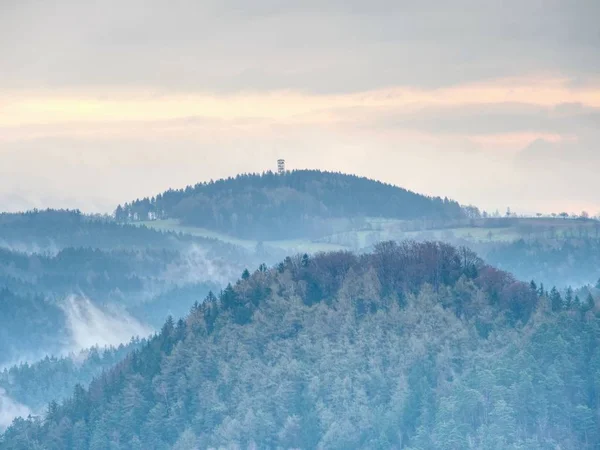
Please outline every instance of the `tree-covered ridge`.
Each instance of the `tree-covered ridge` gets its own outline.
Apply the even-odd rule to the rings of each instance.
[[[201,183],[178,190],[170,190],[151,198],[144,198],[118,207],[115,214],[119,222],[171,218],[178,219],[184,224],[207,228],[246,238],[271,240],[303,236],[323,235],[341,225],[335,222],[361,217],[383,217],[409,220],[423,218],[455,219],[465,217],[464,211],[456,202],[436,197],[428,197],[388,184],[353,175],[312,170],[298,170],[279,175],[271,172],[260,174],[245,174],[230,178]]]
[[[194,236],[171,232],[159,231],[142,226],[134,226],[115,222],[112,217],[99,217],[86,215],[77,210],[60,210],[48,209],[43,211],[36,210],[19,213],[0,213],[0,248],[7,248],[27,253],[55,253],[65,248],[72,247],[76,248],[80,247],[106,250],[125,249],[179,249],[193,245],[201,246],[210,254],[219,255],[234,260],[243,257],[243,249],[231,244],[214,239]]]
[[[196,256],[187,251],[164,249],[129,249],[107,250],[67,247],[54,254],[28,254],[0,248],[0,285],[22,293],[46,292],[49,297],[61,297],[78,292],[90,297],[105,300],[117,297],[124,304],[136,304],[141,296],[144,300],[152,292],[160,292],[173,286],[184,283],[185,270],[194,271],[194,265],[199,272],[203,269],[202,263],[211,264],[215,270],[225,274],[230,270],[222,258],[200,250]],[[193,274],[199,280],[203,274]],[[205,276],[204,282],[210,281]]]
[[[219,288],[234,278],[248,265],[258,265],[258,255],[241,247],[217,240],[154,230],[143,227],[115,223],[113,218],[84,215],[78,210],[50,210],[0,214],[0,366],[16,361],[33,360],[49,354],[61,354],[95,344],[87,339],[81,346],[72,329],[81,326],[100,326],[99,318],[117,327],[111,317],[124,324],[131,320],[147,327],[160,327],[169,314],[183,315],[189,310],[191,296],[203,298],[209,290]],[[98,343],[116,343],[114,339],[105,342],[100,332]]]
[[[132,338],[129,344],[103,348],[94,347],[69,356],[61,357],[48,356],[34,363],[22,363],[3,370],[0,374],[0,388],[13,400],[24,405],[32,411],[42,412],[49,403],[54,400],[61,400],[70,396],[77,384],[86,386],[104,371],[108,371],[134,350],[145,344],[146,339]]]
[[[65,317],[60,307],[40,294],[18,294],[6,288],[0,287],[0,365],[29,356],[40,357],[39,351],[59,352],[66,338]]]
[[[159,328],[169,314],[184,315],[196,298],[227,284],[225,280],[234,278],[233,270],[238,273],[243,267],[240,261],[229,264],[207,252],[197,249],[129,249],[107,250],[67,247],[54,254],[28,254],[0,248],[0,366],[13,361],[43,357],[43,352],[57,354],[71,349],[70,327],[89,319],[88,325],[98,324],[98,316],[89,316],[90,308],[84,308],[84,317],[72,316],[79,310],[68,307],[68,300],[73,297],[94,304],[100,313],[117,308],[121,317],[124,313],[145,325]]]
[[[593,304],[556,303],[556,294],[515,280],[510,275],[485,265],[470,251],[434,243],[382,243],[371,254],[358,256],[344,252],[289,258],[272,269],[262,266],[253,275],[245,271],[240,281],[192,308],[185,320],[167,321],[159,334],[113,369],[93,382],[88,390],[77,388],[73,397],[60,405],[52,403],[44,419],[17,420],[0,441],[2,448],[91,449],[291,448],[530,449],[594,449],[600,444],[598,407],[600,396],[600,319]]]

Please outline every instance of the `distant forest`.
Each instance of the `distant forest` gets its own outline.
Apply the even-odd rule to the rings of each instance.
[[[120,249],[147,248],[170,249],[187,247],[191,244],[200,245],[213,253],[229,257],[234,260],[240,256],[234,253],[240,249],[216,239],[206,238],[156,230],[141,226],[133,226],[116,222],[110,217],[99,217],[87,215],[78,210],[54,209],[47,209],[15,213],[0,213],[0,247],[28,253],[55,253],[65,247],[87,247],[97,249]]]
[[[143,221],[154,219],[178,219],[182,224],[207,228],[243,238],[267,240],[314,236],[326,234],[340,230],[348,220],[366,217],[381,217],[410,220],[423,218],[436,219],[460,219],[465,217],[465,212],[457,202],[437,197],[428,197],[388,184],[352,175],[311,170],[297,170],[280,175],[272,173],[238,175],[237,177],[202,183],[179,190],[169,190],[155,197],[138,200],[118,206],[114,214],[118,222]]]
[[[248,264],[260,264],[256,256],[240,247],[216,240],[153,230],[145,227],[114,223],[114,219],[88,216],[78,211],[62,210],[46,210],[21,213],[0,214],[0,366],[15,361],[34,358],[48,353],[57,354],[71,344],[64,301],[72,296],[88,299],[102,311],[115,307],[145,324],[160,327],[168,315],[184,315],[197,297],[204,296],[211,289],[217,289],[235,276]]]
[[[501,269],[509,271],[520,279],[527,280],[533,279],[547,285],[556,285],[565,287],[569,285],[578,286],[594,283],[600,279],[600,240],[592,237],[584,237],[582,238],[531,239],[522,239],[512,242],[497,243],[475,246],[485,248],[485,257],[488,262]]]
[[[0,371],[0,388],[11,398],[35,412],[43,411],[51,401],[63,399],[72,394],[73,390],[78,384],[87,386],[94,378],[109,370],[122,360],[132,351],[147,343],[144,339],[133,338],[128,344],[122,344],[117,347],[110,347],[102,348],[94,347],[66,357],[54,357],[48,356],[34,363],[22,363]]]

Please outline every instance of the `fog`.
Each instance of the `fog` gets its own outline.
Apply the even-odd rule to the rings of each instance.
[[[134,336],[143,337],[149,336],[153,330],[149,327],[140,323],[129,315],[120,307],[113,305],[101,308],[93,303],[86,297],[71,295],[62,302],[61,306],[66,316],[69,339],[65,353],[73,352],[94,346],[113,346],[127,342]]]
[[[11,424],[15,417],[27,417],[31,412],[26,406],[19,404],[15,402],[5,395],[5,391],[0,387],[0,431],[1,431]]]
[[[224,285],[234,280],[239,274],[236,265],[230,262],[220,258],[218,260],[209,258],[206,249],[198,245],[193,244],[181,251],[180,256],[174,263],[167,265],[166,270],[160,275],[163,279],[180,286],[193,283],[213,282]]]
[[[61,249],[61,247],[52,242],[45,245],[41,245],[35,242],[30,241],[26,242],[24,241],[18,242],[12,241],[10,242],[0,239],[0,248],[7,249],[13,252],[22,253],[29,255],[37,254],[51,257],[57,255]]]
[[[125,312],[122,306],[116,305],[108,305],[101,307],[95,304],[87,297],[80,295],[71,295],[64,299],[60,304],[66,318],[67,329],[65,333],[67,337],[61,349],[50,352],[46,349],[41,349],[36,353],[29,351],[23,354],[19,359],[4,365],[0,370],[25,363],[32,365],[50,354],[57,357],[68,357],[79,365],[87,358],[90,348],[95,347],[100,349],[130,342],[133,337],[146,338],[153,332],[152,328],[138,321]],[[0,431],[9,426],[15,417],[25,417],[31,414],[43,414],[43,411],[33,411],[27,406],[19,403],[7,396],[5,390],[0,387]]]

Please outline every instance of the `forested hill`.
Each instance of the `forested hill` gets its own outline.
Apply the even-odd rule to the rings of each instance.
[[[1,449],[193,449],[197,448],[450,449],[596,449],[600,443],[599,425],[600,379],[600,320],[593,299],[565,304],[558,295],[514,280],[510,275],[488,266],[467,250],[436,243],[407,243],[399,245],[390,242],[377,245],[373,253],[359,256],[344,252],[289,258],[271,269],[263,265],[255,273],[244,272],[240,280],[217,297],[210,295],[203,303],[194,305],[185,320],[167,320],[159,334],[85,389],[77,388],[72,398],[60,405],[51,404],[44,419],[18,419],[0,440]]]
[[[285,238],[327,234],[342,225],[334,221],[363,217],[381,217],[401,219],[429,218],[434,219],[460,219],[464,213],[458,203],[437,197],[428,197],[388,184],[352,175],[311,170],[297,170],[280,175],[272,173],[238,175],[237,177],[202,183],[179,190],[170,190],[151,198],[146,198],[118,207],[116,211],[117,220],[121,222],[171,218],[180,220],[182,224],[208,228],[244,238],[272,240]]]
[[[47,210],[19,213],[0,213],[0,367],[18,361],[35,359],[46,354],[58,354],[103,342],[116,343],[115,336],[132,337],[128,332],[140,333],[129,326],[135,323],[160,328],[168,314],[184,315],[198,295],[205,296],[208,291],[224,285],[236,277],[247,265],[256,266],[264,259],[241,247],[214,239],[154,230],[146,227],[115,223],[111,217],[96,217],[69,210]],[[92,330],[109,326],[111,331],[77,333],[78,329]],[[88,334],[101,341],[87,341]]]
[[[213,252],[234,257],[235,247],[217,240],[168,232],[161,232],[153,229],[116,223],[111,217],[97,217],[86,215],[77,210],[58,210],[49,209],[14,213],[0,213],[0,248],[7,248],[28,253],[55,253],[66,247],[84,247],[111,250],[117,249],[150,248],[168,249],[187,247],[191,244],[202,246]]]

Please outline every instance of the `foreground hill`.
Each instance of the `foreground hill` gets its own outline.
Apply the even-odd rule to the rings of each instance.
[[[340,252],[287,259],[276,267],[245,274],[216,298],[210,294],[203,304],[196,304],[184,321],[167,321],[159,334],[108,373],[93,382],[87,391],[77,387],[73,397],[61,405],[51,404],[45,419],[17,420],[0,441],[0,448],[90,449],[303,448],[518,449],[593,449],[600,445],[598,406],[600,395],[600,322],[592,299],[565,304],[556,291],[549,294],[486,265],[468,250],[432,243],[382,244],[373,253],[361,256]]]
[[[380,217],[409,220],[424,218],[445,220],[463,218],[465,214],[458,203],[437,197],[428,197],[391,185],[352,175],[311,170],[300,170],[278,175],[272,173],[239,175],[237,177],[202,183],[179,190],[170,190],[154,197],[135,201],[117,208],[116,215],[118,221],[137,221],[159,218],[179,219],[182,224],[206,228],[244,238],[269,240],[324,235],[343,228],[348,220],[367,217]]]

